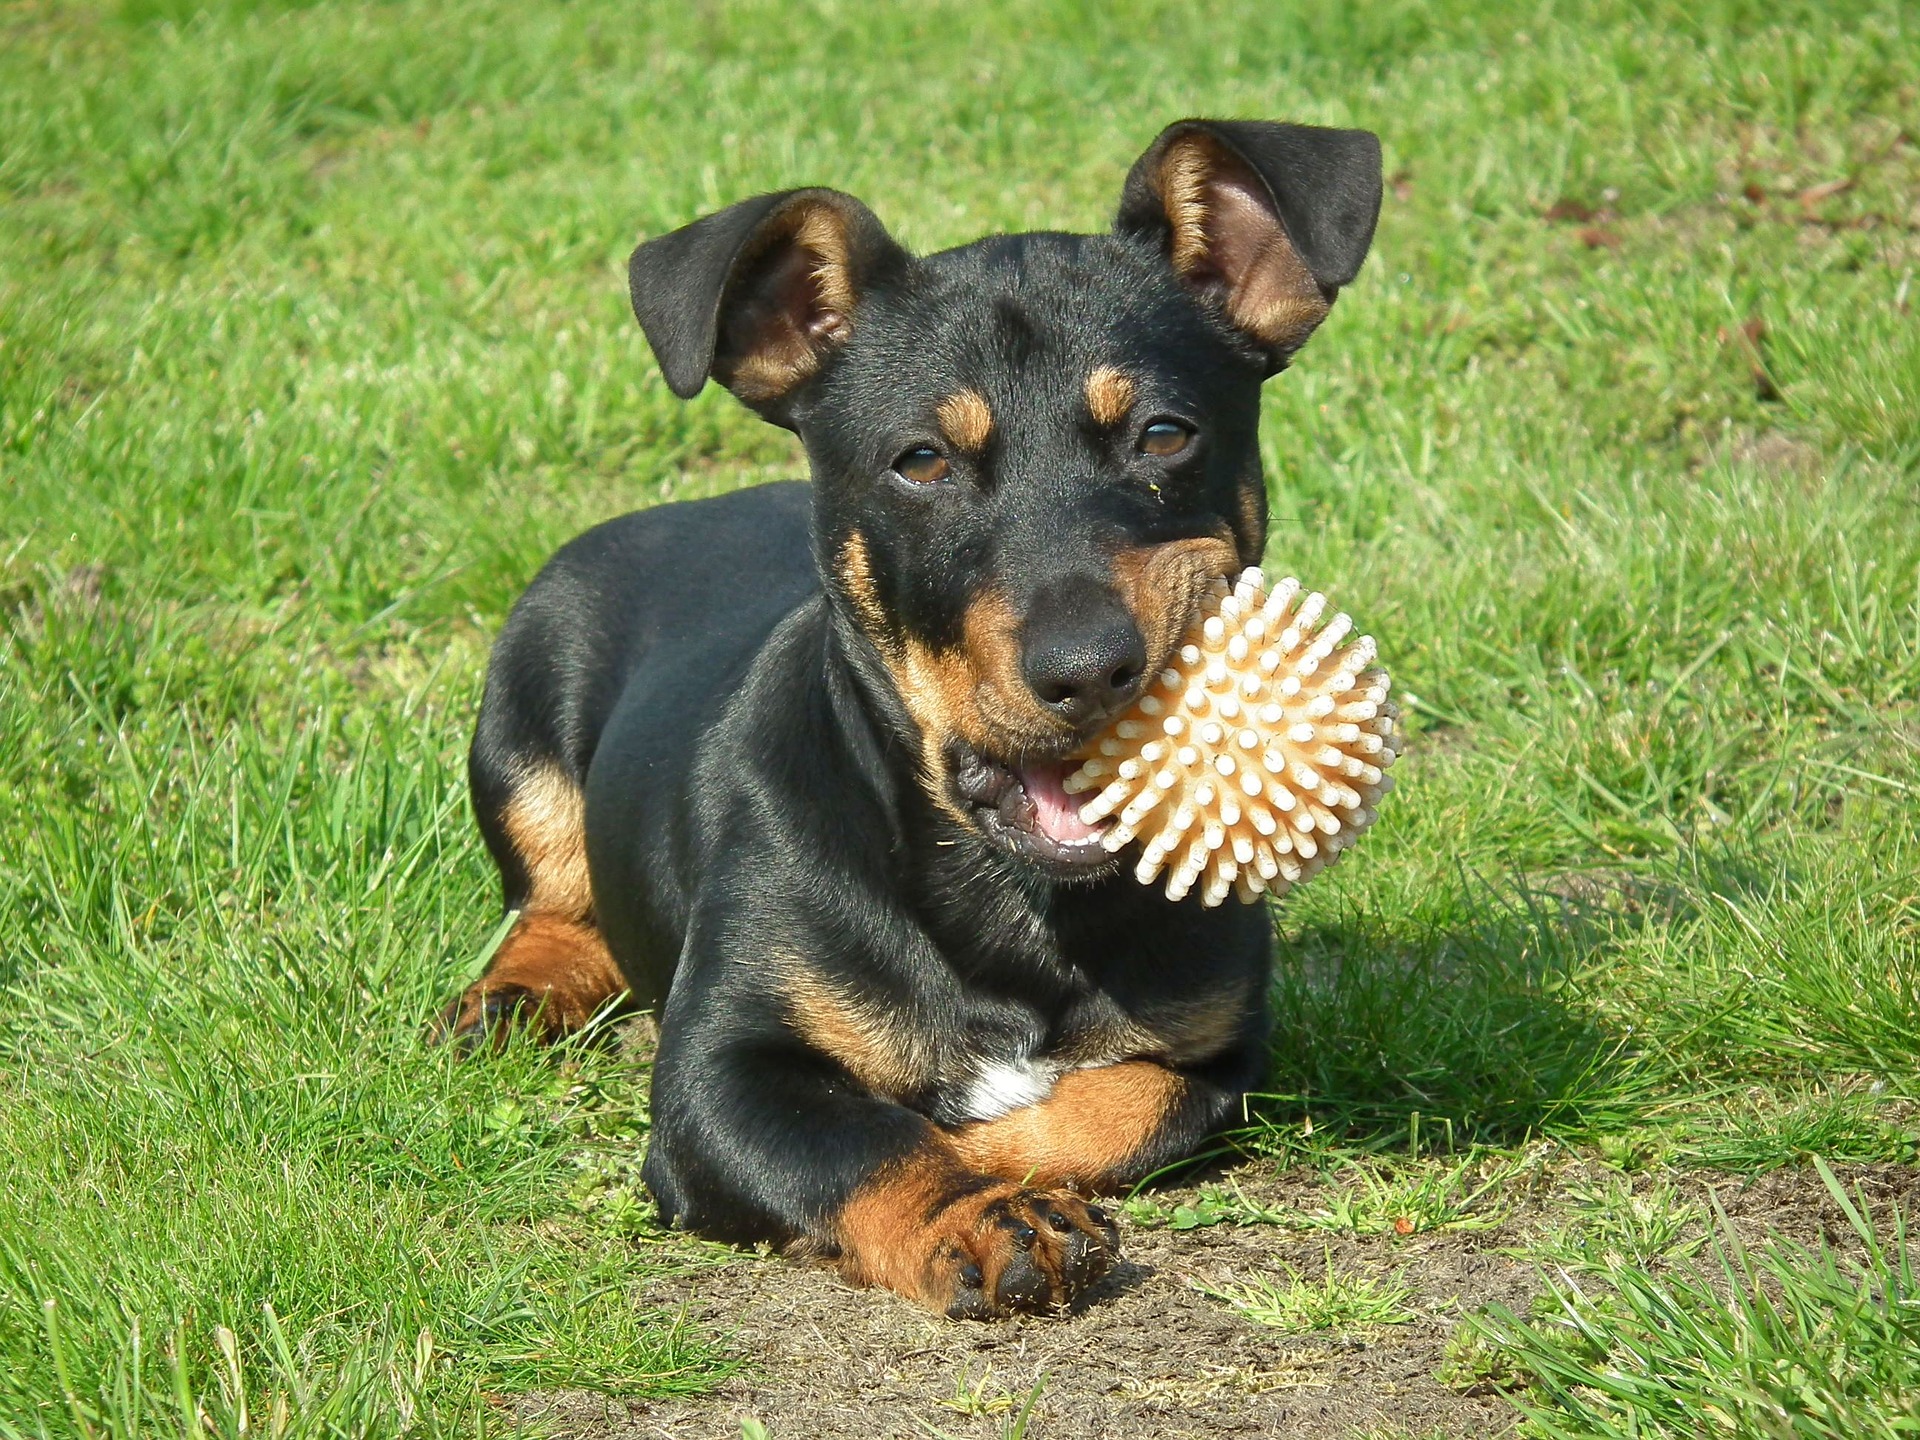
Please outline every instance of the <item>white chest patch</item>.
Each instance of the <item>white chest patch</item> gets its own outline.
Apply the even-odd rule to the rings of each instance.
[[[983,1063],[965,1092],[963,1104],[968,1119],[991,1120],[1046,1098],[1059,1076],[1060,1068],[1054,1063],[1027,1058],[1012,1062],[992,1061]]]

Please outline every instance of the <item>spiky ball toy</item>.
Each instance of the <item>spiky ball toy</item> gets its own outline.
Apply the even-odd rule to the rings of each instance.
[[[1377,647],[1370,636],[1350,639],[1354,624],[1344,612],[1326,620],[1327,600],[1288,577],[1268,592],[1263,571],[1248,568],[1233,583],[1214,581],[1165,670],[1091,747],[1088,757],[1063,783],[1068,794],[1097,793],[1080,810],[1089,825],[1114,817],[1102,840],[1109,852],[1143,841],[1135,876],[1145,885],[1167,871],[1166,895],[1178,901],[1198,884],[1203,905],[1216,907],[1232,891],[1243,901],[1284,893],[1334,861],[1376,818],[1376,804],[1394,783],[1385,772],[1397,755],[1396,710],[1388,701],[1389,677],[1373,664]]]

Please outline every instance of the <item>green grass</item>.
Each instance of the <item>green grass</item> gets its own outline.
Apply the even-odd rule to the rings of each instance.
[[[936,1403],[970,1419],[1004,1416],[999,1426],[1000,1440],[1025,1440],[1046,1387],[1047,1376],[1043,1373],[1024,1394],[1017,1397],[1007,1392],[988,1394],[988,1375],[984,1370],[979,1381],[971,1383],[964,1372],[958,1379],[953,1397]],[[950,1432],[915,1416],[915,1426],[935,1440],[955,1440]],[[751,1420],[743,1423],[741,1440],[773,1440],[765,1428]]]
[[[1859,1255],[1845,1255],[1823,1240],[1815,1249],[1775,1239],[1754,1250],[1726,1225],[1708,1264],[1661,1276],[1625,1260],[1604,1267],[1604,1285],[1589,1289],[1570,1275],[1555,1281],[1544,1299],[1549,1318],[1527,1321],[1497,1306],[1477,1325],[1535,1383],[1522,1402],[1532,1433],[1555,1440],[1721,1436],[1736,1440],[1893,1440],[1920,1430],[1920,1284],[1910,1240],[1902,1220],[1877,1227],[1823,1166],[1820,1172],[1846,1214]]]
[[[1707,1240],[1701,1208],[1681,1198],[1670,1183],[1660,1182],[1636,1195],[1627,1179],[1614,1175],[1600,1184],[1574,1186],[1565,1221],[1518,1253],[1551,1265],[1561,1273],[1609,1273],[1632,1266],[1646,1267],[1692,1256]]]
[[[1489,1230],[1499,1227],[1506,1215],[1505,1197],[1531,1167],[1525,1159],[1498,1154],[1396,1166],[1373,1160],[1361,1164],[1350,1160],[1330,1170],[1326,1179],[1340,1186],[1312,1209],[1257,1202],[1249,1198],[1239,1184],[1202,1185],[1192,1200],[1167,1206],[1149,1192],[1135,1194],[1122,1203],[1125,1214],[1138,1225],[1183,1230],[1219,1225],[1270,1225],[1298,1231],[1322,1231],[1358,1235],[1408,1235],[1438,1230]]]
[[[1275,563],[1331,590],[1374,632],[1405,696],[1415,743],[1376,835],[1282,912],[1275,1075],[1242,1144],[1328,1166],[1552,1138],[1630,1167],[1920,1159],[1920,506],[1920,241],[1920,45],[1902,4],[1602,3],[735,5],[21,0],[0,11],[0,1429],[59,1436],[238,1428],[238,1405],[318,1434],[487,1425],[488,1397],[568,1382],[621,1391],[699,1390],[726,1371],[723,1345],[648,1307],[646,1279],[701,1252],[658,1244],[632,1182],[644,1082],[601,1053],[456,1066],[417,1041],[491,936],[493,897],[459,775],[487,637],[546,552],[597,517],[794,471],[793,445],[718,394],[674,402],[625,310],[623,256],[634,240],[753,190],[818,181],[861,193],[910,245],[940,247],[997,227],[1104,225],[1128,163],[1163,121],[1186,112],[1273,115],[1379,129],[1392,181],[1374,258],[1266,407]]]
[[[1289,1265],[1284,1278],[1264,1275],[1244,1281],[1228,1280],[1213,1284],[1195,1284],[1203,1293],[1222,1302],[1252,1323],[1287,1334],[1304,1334],[1325,1331],[1342,1335],[1361,1334],[1379,1327],[1412,1323],[1419,1315],[1409,1304],[1415,1291],[1397,1276],[1381,1276],[1342,1272],[1335,1267],[1329,1253],[1321,1277],[1311,1280]]]

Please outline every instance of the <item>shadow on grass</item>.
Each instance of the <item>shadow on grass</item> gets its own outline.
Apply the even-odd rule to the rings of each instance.
[[[1717,901],[1764,902],[1801,879],[1786,857],[1759,855],[1727,846],[1693,845],[1677,853],[1671,863],[1658,871],[1604,867],[1568,871],[1531,880],[1535,900],[1558,911],[1556,918],[1590,929],[1601,928],[1617,933],[1697,919]]]
[[[1644,1091],[1631,1035],[1608,1024],[1585,998],[1580,977],[1609,938],[1576,904],[1528,890],[1496,891],[1469,880],[1408,914],[1387,915],[1368,907],[1282,929],[1274,987],[1274,1062],[1268,1092],[1249,1098],[1249,1128],[1240,1138],[1268,1148],[1309,1139],[1375,1149],[1512,1144],[1543,1134],[1587,1135],[1632,1124],[1642,1114]]]

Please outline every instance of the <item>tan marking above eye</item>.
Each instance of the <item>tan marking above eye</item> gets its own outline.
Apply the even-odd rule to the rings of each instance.
[[[1086,379],[1085,393],[1089,411],[1097,425],[1116,426],[1126,419],[1135,401],[1135,386],[1131,377],[1111,366],[1103,365],[1095,368]]]
[[[935,413],[942,432],[955,448],[967,453],[978,454],[986,449],[993,431],[993,416],[987,401],[977,390],[966,389],[945,398],[937,404]]]

